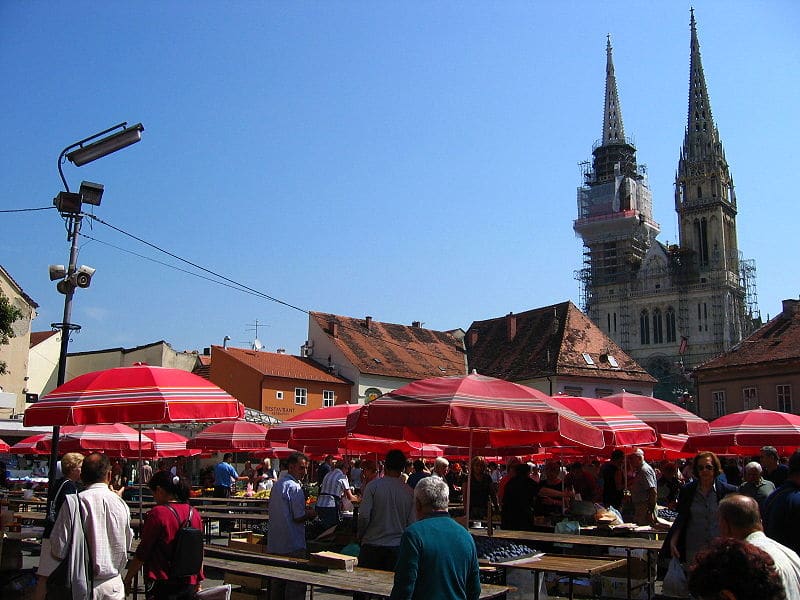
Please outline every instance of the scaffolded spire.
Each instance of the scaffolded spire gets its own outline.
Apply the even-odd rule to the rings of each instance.
[[[624,143],[625,139],[623,123],[618,94],[614,68],[612,54],[612,48],[609,34],[607,37],[607,58],[606,71],[605,94],[604,117],[602,143],[605,145],[611,143]]]

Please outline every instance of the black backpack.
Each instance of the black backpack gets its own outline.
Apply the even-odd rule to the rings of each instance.
[[[189,508],[189,514],[185,522],[181,522],[179,515],[171,505],[165,504],[172,511],[179,523],[179,528],[176,534],[175,547],[170,573],[171,578],[183,578],[199,574],[202,567],[204,542],[202,530],[192,526],[193,507]]]

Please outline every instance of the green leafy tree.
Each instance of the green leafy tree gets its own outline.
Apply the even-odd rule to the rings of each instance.
[[[10,338],[15,336],[12,326],[15,322],[23,317],[22,311],[11,303],[7,297],[0,291],[0,345],[8,344]],[[0,361],[0,374],[6,374],[7,370],[7,366],[4,361]]]

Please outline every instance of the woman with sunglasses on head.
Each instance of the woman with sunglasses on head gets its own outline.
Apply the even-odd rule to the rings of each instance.
[[[719,480],[721,465],[718,457],[712,452],[700,452],[693,458],[693,467],[694,479],[682,488],[678,497],[677,510],[678,514],[666,538],[662,551],[666,556],[677,558],[686,566],[692,563],[696,554],[708,547],[713,539],[719,536],[718,513],[718,503],[727,494],[737,492],[737,488]]]

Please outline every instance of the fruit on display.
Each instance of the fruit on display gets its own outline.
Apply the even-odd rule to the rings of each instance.
[[[492,562],[502,562],[530,557],[536,554],[535,550],[526,545],[517,543],[512,541],[493,538],[473,536],[476,546],[478,558]]]

